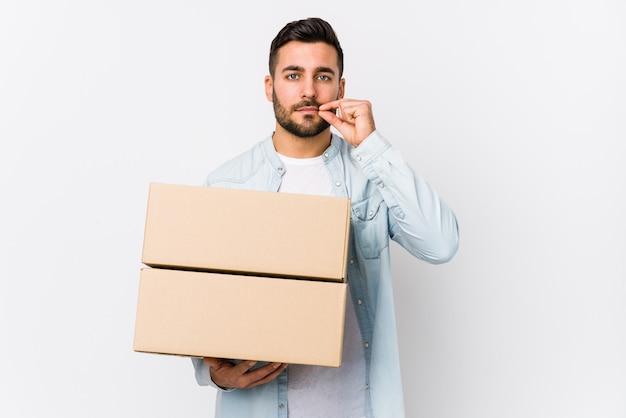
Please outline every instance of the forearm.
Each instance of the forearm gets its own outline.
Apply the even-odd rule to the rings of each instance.
[[[402,156],[378,131],[374,131],[370,136],[357,147],[352,150],[352,156],[361,167],[366,176],[375,184],[388,207],[390,216],[389,231],[391,237],[415,256],[430,263],[437,264],[449,261],[457,251],[459,238],[457,221],[453,212],[440,198],[434,189],[406,163]]]

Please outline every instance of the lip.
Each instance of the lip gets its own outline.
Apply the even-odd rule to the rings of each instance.
[[[318,108],[316,107],[310,106],[306,106],[308,107],[304,107],[297,109],[298,112],[305,113],[318,113]]]

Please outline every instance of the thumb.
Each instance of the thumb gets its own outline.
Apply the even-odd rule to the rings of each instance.
[[[347,128],[346,125],[352,125],[337,116],[333,112],[329,111],[319,111],[318,113],[320,117],[334,127],[345,136],[348,133],[342,131]]]
[[[336,113],[326,110],[322,110],[318,111],[319,116],[321,117],[330,124],[334,126],[336,124],[341,121],[340,120],[335,114]]]

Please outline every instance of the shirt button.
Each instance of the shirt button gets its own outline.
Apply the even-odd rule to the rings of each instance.
[[[369,385],[367,383],[365,386],[365,390],[368,390],[369,389]]]
[[[341,182],[340,181],[336,181],[335,184],[338,188],[339,187],[341,186]]]
[[[282,404],[279,404],[279,408],[282,409],[284,409],[285,405],[284,407],[284,404],[280,403]]]
[[[362,305],[363,301],[360,299],[358,299],[357,302],[358,305]]]
[[[349,262],[350,264],[354,264],[354,259],[350,259]]]
[[[360,160],[362,159],[360,155],[358,156],[356,156],[356,160],[358,161],[362,161]]]
[[[363,345],[365,345],[365,348],[369,348],[370,345],[369,342],[367,342]]]
[[[371,217],[373,216],[374,212],[370,210],[368,213],[368,216]]]
[[[384,188],[385,187],[383,183],[379,183],[378,186],[380,188]]]
[[[326,151],[326,153],[324,153],[324,157],[327,158],[329,157],[329,155]]]
[[[282,171],[284,169],[282,167],[278,167],[278,171]]]

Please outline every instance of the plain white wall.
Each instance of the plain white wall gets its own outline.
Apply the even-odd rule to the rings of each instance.
[[[430,266],[411,258],[394,245],[395,288],[408,417],[432,418],[587,417],[626,417],[626,219],[626,126],[626,59],[625,4],[618,0],[464,1],[350,1],[321,3],[169,1],[7,1],[0,3],[0,416],[133,417],[213,417],[213,390],[196,386],[189,359],[132,352],[133,326],[148,182],[200,184],[210,170],[269,134],[274,124],[271,106],[263,97],[269,42],[285,22],[309,16],[323,16],[335,26],[346,52],[347,96],[372,100],[378,127],[456,210],[463,238],[458,256],[447,265]]]

